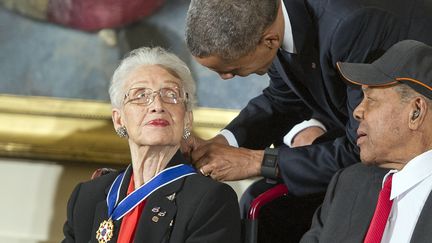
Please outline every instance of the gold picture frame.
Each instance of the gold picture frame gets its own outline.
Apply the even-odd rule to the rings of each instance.
[[[87,100],[67,99],[48,97],[7,95],[1,94],[0,99],[0,157],[25,158],[45,160],[81,162],[111,164],[124,164],[130,162],[130,155],[126,140],[118,138],[113,128],[111,117],[111,104],[104,102]],[[194,110],[194,125],[193,132],[202,138],[209,138],[213,136],[238,114],[237,110],[218,109],[199,107]]]

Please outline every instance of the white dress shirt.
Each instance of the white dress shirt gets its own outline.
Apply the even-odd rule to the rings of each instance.
[[[392,187],[390,199],[394,200],[381,243],[406,243],[410,242],[415,226],[425,203],[432,189],[432,150],[428,151],[419,155],[407,163],[402,170],[398,172],[394,170],[390,171],[384,178],[383,182],[388,174],[394,173],[392,180]]]
[[[326,128],[319,120],[312,118],[310,120],[306,120],[296,125],[284,136],[283,141],[287,146],[292,147],[292,143],[295,136],[300,132],[309,127],[318,127],[322,129],[325,133],[327,130]]]
[[[283,13],[284,21],[284,26],[285,24],[284,31],[284,37],[281,48],[286,51],[290,53],[297,53],[295,48],[291,25],[289,17],[285,6],[283,1],[281,0],[281,5]]]

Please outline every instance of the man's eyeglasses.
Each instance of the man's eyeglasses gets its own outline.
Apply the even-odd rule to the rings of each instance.
[[[149,88],[139,87],[135,88],[130,88],[124,97],[124,104],[130,103],[134,104],[143,105],[150,105],[154,100],[156,95],[159,95],[161,99],[164,103],[177,104],[187,99],[188,94],[176,87],[168,87],[159,89],[155,91]]]

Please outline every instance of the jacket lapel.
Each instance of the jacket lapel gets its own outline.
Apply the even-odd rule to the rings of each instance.
[[[313,19],[314,14],[310,8],[308,10],[307,1],[299,0],[285,0],[284,3],[286,7],[290,20],[294,42],[298,54],[285,53],[281,50],[282,56],[278,55],[279,62],[283,65],[275,64],[286,68],[278,68],[278,72],[282,75],[283,79],[287,81],[287,75],[293,84],[290,86],[299,97],[307,103],[309,107],[313,107],[314,112],[318,113],[332,121],[336,121],[339,126],[344,127],[347,114],[345,100],[337,95],[329,96],[322,90],[329,90],[337,88],[340,92],[345,92],[345,84],[334,83],[334,80],[325,80],[322,75],[318,43],[318,32],[316,24]],[[283,70],[292,70],[292,73],[284,73]],[[288,63],[283,63],[282,55]],[[333,75],[337,76],[337,72]],[[295,75],[295,78],[290,77]],[[333,70],[326,70],[330,72]]]
[[[410,242],[429,242],[432,238],[432,232],[430,229],[432,225],[432,193],[429,193],[429,195],[424,205],[416,225]]]
[[[153,243],[168,242],[172,228],[175,222],[174,222],[177,211],[176,200],[176,195],[181,189],[186,177],[177,180],[160,188],[149,197],[144,208],[139,221],[136,232],[134,242],[138,243],[142,242],[149,243]],[[170,161],[167,167],[171,167],[180,164],[189,164],[179,150]]]
[[[308,84],[312,80],[314,81],[313,85],[317,87],[322,86],[319,80],[321,79],[312,79],[304,80],[308,78],[304,75],[303,67],[299,66],[301,65],[300,61],[293,60],[301,57],[296,54],[292,54],[282,50],[278,50],[277,57],[273,62],[278,72],[281,76],[284,81],[299,98],[303,100],[308,107],[323,114],[326,114],[313,98],[311,93],[306,87],[312,84]]]
[[[290,20],[294,42],[296,49],[298,54],[304,52],[304,48],[311,48],[310,43],[306,44],[308,41],[310,34],[317,31],[313,31],[313,24],[310,14],[309,14],[304,1],[294,0],[285,0],[284,3]]]
[[[432,237],[432,232],[430,228],[432,224],[432,217],[429,216],[432,215],[432,191],[428,197],[422,210],[416,225],[410,242],[420,243],[425,242],[423,243],[429,242]],[[360,217],[361,222],[355,222],[357,223],[352,225],[364,225],[367,227],[359,227],[363,234],[358,234],[365,236],[366,234],[375,209],[382,183],[383,177],[389,170],[383,170],[376,174],[373,180],[373,185],[368,193],[373,203],[364,203],[362,210],[356,210],[361,211],[364,215],[364,217]]]
[[[108,214],[108,210],[106,200],[106,196],[107,196],[111,186],[111,182],[105,189],[105,198],[98,203],[95,211],[93,229],[91,238],[91,242],[98,243],[96,237],[96,233],[101,223],[109,218]],[[124,179],[120,186],[119,201],[121,201],[126,195],[132,172],[132,168],[130,168],[125,171]],[[114,225],[114,229],[113,236],[109,242],[117,242],[118,235],[122,220],[113,221]]]
[[[319,62],[318,50],[314,44],[317,40],[316,34],[310,14],[309,14],[304,1],[292,0],[285,0],[284,3],[290,20],[295,47],[297,51],[297,54],[293,54],[282,50],[280,50],[274,63],[275,64],[280,75],[295,93],[310,107],[314,110],[322,114],[326,114],[321,105],[317,105],[316,101],[313,96],[321,95],[323,89],[322,84],[322,80]],[[313,90],[319,90],[320,92],[312,94]],[[325,97],[320,97],[319,100],[325,100]]]
[[[366,187],[364,191],[365,193],[364,195],[360,195],[357,197],[356,204],[352,219],[350,223],[350,229],[347,234],[348,236],[352,235],[353,236],[358,237],[357,241],[362,243],[367,232],[375,210],[378,199],[379,194],[381,190],[383,177],[389,170],[371,167],[368,169],[373,171],[372,177],[370,178],[369,183],[366,183]]]
[[[169,184],[159,189],[148,198],[138,224],[134,242],[144,242],[149,243],[158,242],[168,242],[169,240],[171,229],[175,222],[174,221],[177,211],[177,207],[175,201],[176,193],[182,188],[185,177],[184,177]]]
[[[174,219],[177,212],[177,208],[175,202],[175,195],[181,188],[186,177],[184,177],[159,189],[149,196],[140,218],[136,231],[134,242],[143,242],[147,243],[156,242],[168,242],[171,228],[174,223]],[[108,219],[107,210],[106,197],[108,194],[111,184],[105,189],[105,198],[98,203],[95,212],[93,230],[91,239],[91,242],[98,243],[96,239],[96,232],[103,221]],[[126,195],[132,172],[132,168],[130,166],[125,173],[124,179],[121,185],[119,201],[121,201]],[[185,164],[190,164],[183,156],[179,150],[170,161],[167,167],[171,167],[182,163]],[[114,231],[113,236],[110,242],[117,242],[118,235],[122,220],[114,221]]]

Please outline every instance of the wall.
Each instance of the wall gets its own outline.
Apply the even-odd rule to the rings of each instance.
[[[92,172],[96,167],[90,164],[66,164],[43,161],[19,160],[2,158],[0,161],[0,192],[2,196],[1,205],[2,217],[0,217],[0,242],[8,243],[53,242],[60,242],[62,235],[62,226],[65,219],[66,203],[71,191],[78,181],[88,180]]]

